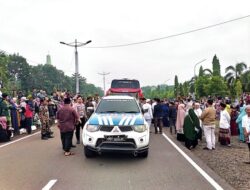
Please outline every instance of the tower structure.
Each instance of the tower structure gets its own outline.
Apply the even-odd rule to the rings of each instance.
[[[51,64],[51,56],[48,54],[46,57],[46,64],[52,65]]]

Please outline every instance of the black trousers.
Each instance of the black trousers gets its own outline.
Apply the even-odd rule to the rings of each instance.
[[[0,143],[3,142],[5,142],[10,141],[11,131],[5,129],[4,130],[0,124]]]
[[[170,122],[170,131],[172,134],[173,130],[176,134],[176,125],[175,127],[176,123],[176,118],[169,118]]]
[[[193,140],[188,140],[190,139],[185,138],[185,146],[189,149],[190,149],[192,145],[192,148],[195,148],[198,144],[198,140],[197,139]]]
[[[26,129],[28,134],[31,134],[32,118],[25,118],[25,123]]]
[[[162,117],[156,117],[154,120],[155,133],[159,132],[158,131],[157,127],[159,127],[159,131],[162,132],[163,122]]]
[[[79,118],[81,119],[81,123],[79,123],[76,125],[76,129],[75,133],[77,141],[81,140],[80,139],[80,129],[83,129],[83,125],[84,127],[86,120],[84,116],[83,118]]]
[[[73,131],[68,131],[70,132],[61,132],[61,137],[62,147],[65,152],[69,152],[71,148],[72,145]]]

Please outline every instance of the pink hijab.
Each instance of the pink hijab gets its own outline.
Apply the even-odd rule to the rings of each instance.
[[[185,113],[185,105],[183,104],[179,104],[178,107],[177,115],[176,124],[176,130],[178,131],[183,130],[183,127],[185,115],[186,111]]]
[[[7,118],[5,116],[1,116],[0,119],[0,125],[1,125],[3,129],[7,129]]]

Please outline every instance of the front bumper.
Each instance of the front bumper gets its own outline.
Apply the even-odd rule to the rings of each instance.
[[[120,144],[114,143],[110,143],[110,142],[108,143],[103,143],[99,146],[95,147],[95,148],[90,146],[86,146],[86,148],[95,152],[100,153],[126,153],[130,154],[131,153],[133,154],[142,153],[148,150],[149,147],[147,146],[139,148],[134,148],[129,146],[125,146]]]
[[[89,132],[84,129],[82,135],[83,145],[90,150],[100,153],[104,152],[108,152],[129,153],[141,153],[147,151],[149,147],[149,132],[148,130],[142,133],[140,133],[132,131],[119,133],[107,132],[98,131],[96,132]],[[116,141],[116,138],[112,138],[113,137],[125,137],[121,140],[118,138],[118,141]],[[109,137],[111,137],[111,138],[110,140]]]

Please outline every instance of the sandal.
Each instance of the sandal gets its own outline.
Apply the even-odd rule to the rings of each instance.
[[[65,152],[64,155],[66,156],[70,156],[75,154],[72,152]]]

